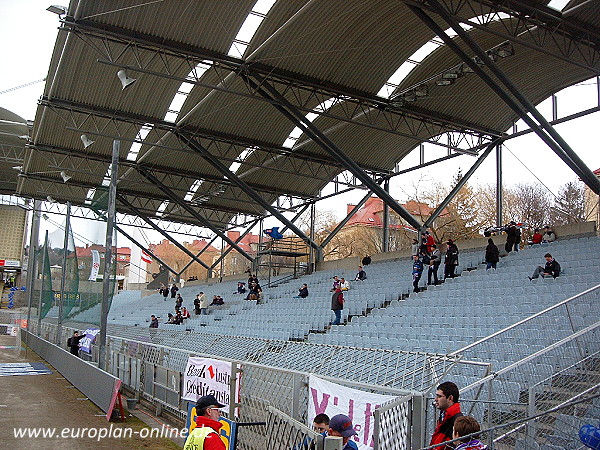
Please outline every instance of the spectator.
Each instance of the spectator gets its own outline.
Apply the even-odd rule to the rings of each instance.
[[[180,310],[177,310],[174,318],[173,321],[174,324],[178,325],[183,323],[183,316]]]
[[[182,315],[183,319],[187,319],[190,318],[190,314],[186,307],[183,307],[182,311]]]
[[[168,287],[161,283],[161,287],[162,291],[161,292],[164,298],[164,301],[166,301],[170,291]]]
[[[158,328],[159,324],[158,319],[155,315],[151,315],[151,319],[150,323],[149,328]]]
[[[459,391],[457,385],[451,382],[444,382],[437,387],[436,396],[434,401],[434,405],[440,412],[440,416],[436,423],[435,429],[430,442],[430,446],[443,443],[452,439],[454,423],[457,418],[463,416],[460,409],[459,396]],[[441,446],[436,448],[441,450],[450,449],[450,446]]]
[[[84,334],[80,335],[78,331],[75,331],[71,337],[67,340],[67,345],[70,349],[70,353],[76,356],[79,356],[79,346],[80,342],[85,336]]]
[[[335,315],[335,320],[330,325],[340,325],[341,317],[341,312],[343,309],[344,301],[343,294],[340,288],[337,288],[332,296],[331,308]]]
[[[554,242],[556,239],[556,234],[551,230],[549,226],[545,226],[544,229],[544,233],[542,242],[547,243]]]
[[[245,285],[246,284],[242,282],[238,282],[237,291],[233,293],[236,294],[242,294],[246,293]]]
[[[322,413],[315,416],[313,420],[313,429],[322,435],[326,436],[329,429],[329,425],[330,421],[329,416],[326,414]]]
[[[333,278],[333,282],[332,287],[330,290],[330,292],[334,292],[339,288],[341,283],[337,276],[334,276]]]
[[[419,244],[417,239],[413,239],[411,247],[411,257],[419,254]]]
[[[219,306],[224,304],[224,301],[221,296],[216,295],[213,297],[212,304],[211,302],[210,306]]]
[[[180,290],[179,289],[176,284],[177,283],[173,283],[170,290],[171,296],[171,298],[175,298],[178,290]]]
[[[175,324],[175,319],[172,313],[168,313],[168,318],[166,323],[169,324]]]
[[[447,248],[445,258],[445,263],[444,278],[455,278],[455,269],[459,262],[458,258],[459,252],[458,248],[451,238],[447,242]]]
[[[457,417],[454,424],[453,433],[453,439],[457,439],[461,437],[470,435],[479,432],[481,429],[479,424],[474,417],[466,416]],[[470,438],[462,439],[453,444],[456,445],[455,450],[487,450],[487,446],[474,437],[468,437]]]
[[[428,285],[432,285],[431,280],[433,274],[434,281],[434,285],[438,285],[438,274],[437,276],[438,269],[441,263],[441,254],[439,250],[435,244],[432,245],[432,251],[430,255],[430,259],[428,273]]]
[[[348,291],[350,288],[350,284],[343,276],[340,281],[340,289],[343,291]]]
[[[209,306],[207,297],[206,296],[203,292],[199,292],[199,304],[200,314],[205,315],[207,315],[208,311],[208,306]]]
[[[213,395],[207,395],[199,398],[196,404],[196,426],[189,434],[185,442],[184,449],[222,450],[226,450],[225,444],[220,437],[219,431],[222,425],[219,421],[220,411],[218,411],[226,405],[219,403]]]
[[[532,237],[531,244],[540,244],[543,240],[543,236],[544,235],[540,234],[540,229],[538,228],[536,228]]]
[[[199,315],[201,313],[200,306],[200,297],[199,299],[200,294],[197,294],[196,297],[193,302],[195,315]]]
[[[335,436],[342,437],[342,450],[358,450],[358,446],[355,442],[350,440],[350,437],[357,434],[353,427],[352,422],[348,416],[341,414],[331,417],[329,424],[329,436]]]
[[[488,244],[486,248],[485,257],[485,262],[487,263],[486,270],[493,268],[495,271],[498,261],[499,263],[499,249],[494,243],[492,238],[488,238]]]
[[[175,306],[175,309],[180,309],[182,306],[183,300],[180,294],[177,294]]]
[[[554,278],[558,277],[561,271],[560,264],[554,259],[550,253],[545,254],[546,263],[544,267],[538,266],[534,271],[531,277],[528,277],[530,281],[537,278],[541,275],[543,278],[552,276]]]
[[[431,254],[435,245],[435,241],[432,235],[427,231],[424,232],[423,240],[426,246],[426,250],[428,254]]]
[[[362,266],[358,266],[358,271],[354,281],[362,281],[366,279],[367,277],[366,272],[364,271]]]
[[[423,269],[424,268],[423,263],[420,259],[418,255],[414,255],[413,258],[412,277],[413,275],[413,291],[418,294],[419,290],[419,282],[422,275]]]
[[[362,260],[361,262],[362,266],[367,266],[371,264],[372,260],[370,255],[366,255]]]
[[[303,284],[301,288],[299,288],[299,292],[298,296],[293,297],[295,298],[304,298],[308,297],[308,289],[307,284]]]
[[[514,251],[519,252],[519,246],[521,239],[521,232],[515,221],[511,221],[506,229],[507,239],[505,246],[505,250],[508,252]]]

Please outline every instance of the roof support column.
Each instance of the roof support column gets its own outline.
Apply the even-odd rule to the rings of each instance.
[[[298,218],[307,210],[309,206],[313,205],[315,203],[308,203],[302,208],[301,209],[291,220],[292,223],[295,223]],[[285,232],[289,227],[285,226],[280,232],[282,234],[286,233]],[[311,240],[313,240],[314,242],[314,238],[310,235]]]
[[[271,104],[285,116],[295,125],[301,129],[306,135],[336,159],[368,188],[388,205],[413,227],[419,228],[423,225],[397,202],[355,162],[342,151],[322,132],[282,95],[264,78],[260,75],[256,73],[242,73],[240,74],[253,89],[258,93],[267,99],[273,101]]]
[[[281,213],[277,209],[273,207],[249,186],[235,174],[231,171],[197,141],[190,137],[180,131],[176,131],[175,133],[182,143],[186,144],[189,148],[193,150],[205,159],[210,164],[225,176],[230,181],[235,184],[261,206],[286,226],[298,236],[304,240],[312,247],[316,247],[319,245],[313,241],[307,236],[296,226]]]
[[[384,203],[383,212],[382,235],[382,250],[384,253],[389,251],[389,206]],[[386,178],[384,182],[384,187],[385,191],[389,194],[389,178]]]
[[[175,245],[179,249],[192,258],[191,259],[203,266],[205,269],[210,270],[210,267],[200,259],[194,255],[191,251],[171,237],[167,232],[163,230],[150,219],[146,216],[138,209],[134,206],[122,195],[118,195],[119,201],[130,209],[138,216],[141,218],[153,228]],[[179,273],[175,272],[174,273],[179,277]]]
[[[498,143],[496,147],[496,204],[497,208],[496,221],[496,226],[502,226],[503,210],[503,198],[502,175],[502,144]]]
[[[369,191],[353,209],[348,214],[335,228],[322,242],[320,246],[323,250],[326,246],[337,234],[347,223],[366,202],[371,196],[371,191]]]
[[[477,169],[496,146],[498,143],[497,139],[490,144],[473,165],[464,175],[448,195],[441,203],[425,222],[421,231],[431,226],[441,213],[458,193]]]
[[[223,240],[232,246],[243,256],[250,261],[254,261],[254,258],[248,254],[223,233],[211,224],[209,220],[200,215],[197,211],[154,176],[145,168],[141,167],[137,167],[138,172],[145,178],[160,188],[169,198],[172,201],[186,211],[202,224],[204,227],[208,228]]]
[[[437,0],[427,0],[432,7],[480,59],[506,88],[513,97],[509,95],[471,58],[466,54],[452,38],[448,36],[440,26],[420,8],[407,4],[414,14],[418,17],[452,49],[515,113],[529,125],[536,133],[596,194],[600,194],[600,182],[575,152],[535,107],[518,89],[512,82],[498,67],[484,51],[460,25],[458,21],[447,12]],[[539,125],[528,115],[530,114],[538,121]]]

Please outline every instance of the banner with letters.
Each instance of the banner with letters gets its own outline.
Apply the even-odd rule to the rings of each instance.
[[[80,349],[85,352],[89,354],[91,353],[91,346],[100,330],[95,328],[87,328],[84,333],[85,337],[80,340]]]
[[[380,406],[396,398],[392,396],[371,393],[350,388],[324,380],[313,375],[309,376],[308,413],[308,426],[312,426],[312,420],[317,414],[324,413],[331,417],[338,414],[345,414],[350,418],[357,434],[351,438],[358,446],[359,450],[368,450],[373,448],[373,428],[374,424],[373,413]]]
[[[225,405],[227,409],[232,400],[238,404],[240,400],[240,377],[241,373],[238,370],[236,380],[236,399],[230,399],[230,392],[232,365],[231,362],[199,357],[189,357],[184,374],[184,387],[182,399],[196,402],[201,396],[208,395],[214,395],[219,402]]]
[[[91,250],[92,259],[92,263],[90,275],[88,280],[91,281],[96,281],[98,276],[100,265],[100,256],[98,250]]]

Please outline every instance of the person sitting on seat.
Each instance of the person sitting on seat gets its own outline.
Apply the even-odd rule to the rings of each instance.
[[[537,278],[541,275],[543,278],[552,276],[553,278],[557,278],[561,272],[561,268],[559,263],[554,259],[550,253],[545,254],[546,263],[544,267],[538,266],[534,271],[531,277],[528,277],[530,281]]]
[[[543,241],[543,236],[544,235],[540,234],[540,229],[538,228],[537,227],[534,231],[534,233],[531,240],[530,245],[539,244]]]
[[[308,297],[308,289],[307,284],[303,284],[301,288],[299,288],[299,294],[293,298],[304,298]]]
[[[556,240],[556,234],[551,229],[549,226],[545,226],[544,229],[544,233],[542,242],[544,243],[548,243],[553,242]]]
[[[330,290],[330,292],[334,292],[338,289],[340,288],[341,283],[337,276],[334,276],[333,278],[333,282],[332,287]]]
[[[246,293],[245,285],[246,284],[242,282],[238,282],[237,291],[233,293],[236,294],[241,294]]]
[[[366,279],[367,277],[366,272],[364,271],[362,266],[358,266],[358,272],[356,276],[355,277],[354,281],[362,281]]]

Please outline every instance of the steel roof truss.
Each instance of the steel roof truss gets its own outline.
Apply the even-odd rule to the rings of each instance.
[[[257,219],[249,224],[248,223],[246,228],[235,241],[236,244],[239,244],[243,239],[252,229],[259,221],[261,219]],[[211,266],[211,270],[215,268],[235,247],[229,246],[214,262]]]
[[[417,228],[421,228],[419,221],[397,202],[351,159],[329,140],[319,129],[291,104],[268,82],[256,73],[251,76],[258,81],[255,84],[249,77],[248,80],[259,93],[268,98],[275,98],[282,106],[275,104],[274,105],[279,111],[293,123],[300,128],[321,147],[339,161],[368,188],[376,195],[380,198],[411,225]],[[241,76],[247,76],[245,73]]]
[[[186,211],[200,223],[207,228],[208,228],[216,234],[223,240],[236,248],[237,251],[243,256],[250,261],[254,260],[253,256],[248,255],[245,251],[235,244],[235,243],[195,210],[192,206],[188,204],[174,192],[162,183],[153,175],[147,170],[141,167],[136,168],[140,174],[156,185],[168,196],[170,200],[177,204]]]
[[[547,55],[570,63],[598,74],[600,70],[597,65],[600,60],[600,35],[597,30],[593,30],[586,24],[579,24],[577,20],[567,17],[556,11],[549,12],[547,8],[523,2],[505,0],[503,1],[481,1],[477,2],[469,1],[446,1],[441,4],[446,12],[456,20],[462,23],[532,49]],[[437,13],[436,8],[427,0],[402,0],[408,4]],[[556,48],[549,49],[546,45],[549,39],[555,43]],[[501,12],[511,16],[511,20],[501,19]],[[499,23],[504,30],[499,31],[495,28]],[[578,55],[583,61],[583,63],[573,58]]]
[[[406,108],[400,105],[393,105],[388,101],[367,92],[358,92],[343,86],[337,86],[331,82],[326,85],[320,80],[312,80],[307,77],[285,71],[260,63],[249,65],[243,60],[208,50],[158,38],[153,36],[116,27],[87,20],[75,20],[71,18],[65,18],[66,30],[77,33],[86,33],[97,38],[120,42],[124,45],[126,50],[130,51],[134,48],[154,52],[160,51],[179,58],[191,59],[197,63],[208,62],[214,67],[218,67],[217,71],[224,70],[225,72],[217,72],[221,81],[226,83],[226,72],[251,71],[274,82],[288,84],[291,88],[320,92],[327,98],[339,97],[352,102],[363,104],[365,108],[379,108],[384,109],[386,114],[397,114],[410,116],[415,120],[429,121],[443,125],[450,129],[494,135],[500,135],[499,131],[486,129],[476,124],[468,123],[457,118],[442,117],[435,112],[412,107]],[[143,62],[138,58],[139,67],[118,65],[124,69],[135,70],[139,69],[145,70]],[[223,86],[207,85],[210,89],[223,90]],[[132,41],[136,43],[135,47],[125,45]],[[245,95],[233,90],[232,94]],[[305,98],[298,93],[298,98]],[[248,93],[253,94],[251,88]],[[312,106],[307,112],[312,111]],[[362,122],[356,122],[359,126]],[[302,108],[298,103],[297,107]]]
[[[181,132],[177,132],[177,137],[188,146],[195,151],[233,183],[235,184],[261,206],[291,230],[313,248],[318,248],[318,244],[313,241],[269,203],[265,200],[241,179],[220,162],[218,158],[213,155],[198,142]]]

